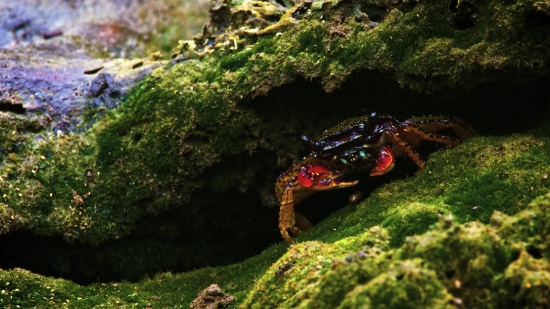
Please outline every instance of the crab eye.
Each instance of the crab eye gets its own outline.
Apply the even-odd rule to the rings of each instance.
[[[375,111],[368,116],[364,118],[366,118],[366,123],[368,128],[375,128],[379,121],[379,116]]]
[[[371,113],[369,118],[369,122],[371,122],[371,121],[376,123],[377,121],[378,123],[379,118],[378,114],[376,112],[372,112],[374,113]]]
[[[304,141],[310,144],[312,150],[312,154],[317,152],[314,150],[317,150],[318,144],[317,142],[302,134],[301,139]]]

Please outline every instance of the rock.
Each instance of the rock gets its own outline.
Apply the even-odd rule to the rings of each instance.
[[[235,298],[232,296],[223,292],[220,287],[216,284],[212,284],[204,290],[198,293],[197,298],[192,301],[190,305],[190,309],[216,309],[224,307],[234,302]]]
[[[267,276],[253,288],[258,292],[275,280],[278,267],[293,264],[277,281],[303,282],[295,276],[308,269],[315,281],[324,270],[334,268],[334,281],[345,293],[317,296],[354,294],[348,305],[385,302],[377,293],[395,299],[417,283],[426,284],[432,297],[425,302],[435,306],[446,300],[471,304],[473,299],[447,291],[447,286],[467,288],[465,280],[441,281],[427,265],[450,260],[415,255],[405,261],[394,254],[430,244],[445,249],[442,236],[455,231],[496,233],[490,223],[494,210],[515,217],[530,201],[548,191],[549,135],[548,131],[549,9],[543,2],[526,0],[506,4],[496,1],[388,1],[372,2],[342,1],[282,1],[283,5],[253,1],[213,1],[211,21],[196,38],[182,43],[168,63],[153,59],[97,60],[85,47],[89,37],[71,44],[71,29],[51,26],[39,35],[34,33],[36,13],[15,12],[15,18],[7,17],[3,32],[1,108],[0,193],[1,248],[4,268],[20,266],[44,274],[87,283],[98,281],[136,280],[172,268],[185,291],[174,291],[166,274],[129,287],[128,298],[116,300],[145,308],[152,295],[134,294],[133,288],[151,285],[163,306],[174,307],[183,296],[187,304],[195,297],[198,272],[186,272],[206,266],[233,264],[255,255],[280,239],[276,231],[277,211],[264,206],[277,206],[272,187],[276,177],[309,150],[299,142],[302,134],[313,136],[344,119],[378,110],[402,119],[429,112],[456,115],[471,123],[481,134],[452,149],[432,154],[421,172],[405,160],[386,178],[365,177],[359,181],[366,199],[353,207],[344,207],[351,192],[319,192],[299,206],[318,216],[313,229],[297,238],[298,243],[311,240],[320,247],[316,256],[301,262],[300,251],[279,261],[288,249],[277,244],[252,261],[225,268],[200,269],[209,275],[226,277],[239,288],[238,302],[280,305],[281,299],[268,294],[247,294],[256,277]],[[490,263],[492,251],[471,260],[472,274],[506,275],[503,291],[517,291],[519,281],[537,276],[516,271],[524,265],[544,268],[544,247],[520,248],[522,242],[535,240],[511,233],[520,240],[502,246],[512,256],[522,257],[507,273]],[[119,23],[91,26],[90,34],[106,33],[98,54],[123,57],[131,50],[133,34],[123,37]],[[47,288],[35,299],[19,298],[11,283],[6,308],[27,300],[26,307],[52,306]],[[4,270],[5,282],[19,282],[16,289],[23,290],[31,277]],[[382,246],[362,233],[377,226],[389,236]],[[117,306],[86,287],[81,287],[91,302]],[[382,263],[366,265],[367,276],[356,278],[351,271],[370,260]],[[451,237],[456,242],[456,252],[467,252],[472,246]],[[47,21],[56,19],[53,6],[44,10]],[[355,279],[340,285],[339,271]],[[291,298],[297,289],[287,293],[276,286],[272,290]],[[246,279],[233,279],[230,272],[239,270]],[[79,5],[79,1],[56,1],[62,6]],[[362,259],[355,255],[345,261],[350,252],[364,252]],[[76,302],[80,291],[66,296]],[[385,289],[396,281],[399,289]],[[43,281],[63,284],[37,275]],[[482,223],[462,226],[471,220]],[[480,106],[491,112],[476,112]],[[453,220],[439,221],[452,214]],[[532,253],[533,259],[519,253]]]

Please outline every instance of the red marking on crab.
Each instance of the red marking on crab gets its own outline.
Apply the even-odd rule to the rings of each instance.
[[[298,175],[298,183],[302,186],[308,188],[313,188],[326,187],[331,185],[334,177],[340,173],[329,169],[319,164],[309,162],[300,167]]]
[[[376,163],[376,166],[370,171],[370,176],[378,176],[383,175],[392,170],[394,166],[395,162],[395,155],[391,147],[385,145],[381,147]]]

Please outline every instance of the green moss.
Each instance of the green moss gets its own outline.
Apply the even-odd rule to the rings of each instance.
[[[376,308],[442,308],[449,303],[451,297],[437,278],[434,272],[423,268],[420,260],[409,260],[394,264],[388,269],[387,274],[380,275],[366,284],[357,286],[347,295],[345,300],[336,308],[355,308],[365,306]]]
[[[296,41],[297,45],[294,51],[298,53],[305,51],[307,51],[309,56],[314,56],[315,53],[323,53],[325,50],[323,42],[327,33],[326,29],[321,22],[311,22],[307,31],[300,31],[296,37]]]
[[[394,307],[439,307],[458,300],[468,307],[500,308],[507,301],[513,304],[524,301],[534,305],[543,304],[548,286],[544,278],[547,260],[548,208],[550,197],[540,197],[518,214],[517,202],[525,199],[515,193],[489,203],[482,194],[474,194],[469,198],[481,207],[510,211],[511,217],[499,212],[494,213],[489,224],[475,222],[462,225],[457,222],[467,221],[468,215],[453,213],[454,204],[449,202],[445,192],[464,179],[500,168],[508,175],[531,174],[530,164],[515,164],[544,158],[534,158],[544,154],[547,143],[539,130],[532,135],[516,135],[508,137],[474,138],[454,149],[441,151],[431,156],[426,168],[416,176],[385,185],[356,208],[349,205],[297,239],[316,238],[326,242],[304,242],[292,247],[285,255],[286,244],[272,247],[259,256],[232,266],[205,269],[177,275],[165,274],[134,284],[125,283],[80,287],[62,280],[44,278],[21,270],[3,271],[0,286],[10,285],[3,300],[9,306],[35,306],[67,303],[77,308],[83,300],[88,307],[121,304],[131,307],[187,305],[199,291],[214,282],[238,299],[235,306],[252,307],[348,308],[361,304]],[[543,174],[526,178],[514,187],[529,196],[546,191]],[[508,188],[509,178],[494,177],[487,186]],[[464,169],[459,167],[480,158],[484,159],[475,169]],[[39,296],[22,299],[17,293],[31,290]],[[55,289],[62,289],[61,297],[50,295],[53,284]],[[369,222],[386,225],[388,230],[373,226],[368,232]],[[392,239],[407,236],[402,245]],[[506,296],[509,290],[519,291],[512,296]],[[431,224],[440,213],[439,224]],[[27,280],[34,280],[34,285],[28,286]],[[537,259],[529,258],[529,254],[536,254]],[[365,213],[367,209],[377,216]],[[253,280],[263,273],[261,279]]]
[[[436,205],[415,203],[411,203],[405,207],[400,207],[388,210],[386,219],[381,224],[388,229],[393,236],[392,239],[392,245],[395,246],[401,245],[402,241],[408,236],[420,234],[426,231],[431,226],[437,222],[441,216],[443,216],[449,212],[449,205]]]
[[[250,56],[254,53],[254,52],[253,48],[249,50],[236,52],[236,53],[226,56],[220,59],[220,68],[223,70],[229,70],[234,71],[242,67],[247,63]]]
[[[378,228],[374,228],[356,237],[342,240],[332,245],[315,241],[302,243],[296,246],[291,247],[288,252],[270,267],[256,287],[256,291],[247,298],[243,306],[253,308],[277,307],[302,308],[317,306],[324,308],[329,308],[341,301],[346,291],[356,285],[358,281],[365,282],[373,269],[359,269],[359,267],[347,267],[342,264],[348,263],[338,258],[345,254],[349,254],[349,260],[357,260],[357,255],[352,252],[360,248],[367,248],[373,257],[378,255],[387,244],[387,235],[385,231]],[[274,288],[278,289],[279,293],[260,293],[263,288],[270,290]],[[324,278],[339,278],[338,281],[324,280]]]
[[[350,242],[356,245],[351,254],[339,253],[340,243],[328,244],[304,242],[290,249],[258,282],[241,308],[279,307],[308,308],[353,308],[366,306],[389,308],[437,308],[460,304],[466,307],[509,308],[522,304],[533,306],[544,306],[548,296],[548,255],[536,253],[532,249],[517,251],[520,244],[528,248],[533,245],[528,234],[521,232],[523,223],[516,220],[529,215],[531,225],[545,225],[540,231],[543,236],[548,234],[547,208],[550,194],[536,200],[525,210],[512,217],[505,217],[495,212],[495,224],[485,225],[476,221],[461,226],[449,216],[442,218],[432,231],[416,236],[409,237],[402,247],[389,251],[385,245],[374,242]],[[276,279],[272,278],[278,263],[287,263],[291,260],[296,262],[292,268]],[[377,227],[366,233],[387,242],[385,231]],[[517,238],[503,240],[502,236],[513,236]],[[337,256],[331,261],[326,255]],[[517,226],[521,229],[512,231]]]
[[[403,87],[425,92],[453,89],[452,94],[496,80],[501,84],[527,85],[547,74],[549,39],[545,16],[550,15],[549,6],[539,1],[521,1],[516,3],[472,2],[478,12],[471,27],[458,27],[463,16],[449,8],[448,3],[433,0],[413,4],[335,2],[295,12],[296,24],[250,41],[256,44],[230,54],[219,51],[200,60],[188,60],[159,69],[132,90],[118,109],[109,112],[84,134],[48,135],[43,119],[1,114],[0,124],[3,165],[1,170],[0,231],[5,234],[22,228],[37,234],[62,236],[67,240],[97,245],[144,230],[152,234],[175,225],[154,220],[156,215],[175,216],[182,226],[169,235],[184,234],[194,240],[208,221],[223,229],[201,237],[226,241],[228,235],[254,234],[249,205],[259,205],[257,192],[271,186],[277,172],[298,157],[298,135],[318,131],[345,113],[330,102],[297,102],[283,98],[249,101],[299,77],[319,80],[327,92],[340,88],[352,73],[369,71],[399,83]],[[360,205],[344,207],[310,231],[298,237],[296,241],[316,240],[298,245],[269,269],[269,264],[284,254],[281,246],[270,248],[264,257],[225,268],[206,269],[179,275],[164,275],[127,287],[148,290],[142,297],[114,298],[124,303],[140,306],[161,291],[161,306],[187,305],[198,291],[214,281],[249,306],[273,305],[343,307],[361,303],[377,306],[391,298],[400,307],[405,296],[412,299],[415,306],[436,307],[461,295],[473,306],[500,304],[492,288],[507,290],[522,284],[517,297],[537,305],[544,290],[523,288],[540,270],[524,273],[525,268],[545,269],[525,256],[510,269],[513,256],[527,250],[522,243],[530,243],[546,256],[546,224],[524,211],[529,201],[548,191],[549,125],[546,121],[537,132],[509,136],[472,138],[455,148],[431,154],[426,167],[415,176],[382,186]],[[165,252],[159,266],[191,255],[167,253],[150,242],[131,259],[116,251],[109,257],[121,268],[143,270],[156,263],[147,250]],[[382,83],[361,88],[361,103],[351,102],[341,106],[355,111],[422,107],[414,104],[391,103],[391,94],[374,95]],[[81,293],[89,304],[112,304],[86,289],[68,284],[71,302]],[[47,290],[35,286],[42,298],[27,304],[17,296],[8,305],[46,306]],[[212,193],[235,193],[220,203],[235,216],[212,208]],[[376,228],[382,240],[366,244],[359,240]],[[456,280],[465,283],[477,282],[463,294],[453,290]],[[364,260],[358,258],[357,252],[377,247],[381,248]],[[21,271],[1,271],[7,282],[21,275]],[[453,217],[452,228],[436,221],[450,213]],[[63,282],[27,274],[27,279],[42,282]],[[364,14],[380,14],[377,26],[369,22]],[[280,277],[278,268],[290,263],[295,265]],[[467,99],[459,106],[465,111],[476,104]],[[535,286],[546,286],[543,269]],[[255,277],[265,274],[249,295]],[[506,235],[509,243],[499,244],[499,235]],[[447,98],[442,92],[428,104]],[[501,221],[502,231],[494,222],[489,226],[490,219]],[[273,293],[259,295],[260,287]],[[212,247],[210,242],[201,240],[197,243]],[[425,290],[414,290],[415,285],[425,286]],[[476,220],[482,223],[456,225]],[[344,260],[352,252],[352,263]]]
[[[0,304],[6,308],[31,308],[35,307],[78,308],[96,308],[117,306],[127,303],[133,308],[143,307],[148,305],[148,300],[143,301],[138,296],[138,291],[132,286],[126,283],[95,284],[87,287],[82,287],[68,281],[61,279],[48,278],[37,275],[25,270],[17,269],[0,271]]]
[[[547,306],[550,295],[548,288],[550,285],[550,265],[547,259],[541,260],[532,256],[526,251],[522,251],[518,259],[510,264],[505,271],[503,276],[499,278],[501,289],[500,294],[506,296],[508,301],[518,303],[521,299],[521,304],[529,308],[534,308]],[[507,291],[514,291],[514,293],[510,293]]]
[[[69,281],[40,276],[22,269],[0,270],[0,305],[5,308],[57,307],[62,308],[110,308],[123,306],[127,308],[142,308],[146,307],[161,308],[188,308],[191,301],[195,298],[197,293],[205,288],[213,282],[218,283],[224,291],[236,297],[238,301],[243,301],[255,277],[271,264],[284,250],[283,245],[275,245],[267,252],[236,265],[214,268],[207,268],[183,274],[164,273],[137,283],[99,283],[86,286],[80,286]]]

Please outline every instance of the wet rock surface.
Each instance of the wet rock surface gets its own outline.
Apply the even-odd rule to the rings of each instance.
[[[56,132],[82,132],[81,125],[84,111],[88,108],[89,112],[94,113],[109,109],[118,106],[123,95],[127,92],[129,88],[149,74],[153,68],[160,66],[161,62],[146,60],[145,64],[135,69],[132,68],[134,61],[120,59],[116,60],[93,59],[84,55],[77,57],[72,53],[63,54],[63,50],[52,58],[52,53],[46,51],[26,50],[0,50],[0,59],[2,66],[0,73],[0,111],[10,111],[30,115],[47,115],[50,123],[47,127]],[[92,68],[102,68],[100,73],[92,74],[85,74]]]
[[[42,48],[54,52],[63,47],[74,53],[84,52],[99,57],[116,57],[123,58],[142,57],[162,49],[164,43],[170,47],[183,37],[191,37],[197,32],[206,20],[208,2],[201,0],[184,2],[176,0],[158,1],[148,0],[144,1],[134,0],[99,0],[95,1],[73,0],[58,0],[36,1],[30,0],[5,0],[0,3],[0,48],[12,49],[22,47],[30,47],[34,50]],[[174,26],[179,30],[177,36],[172,33]]]
[[[90,2],[75,0],[71,1],[53,0],[38,3],[28,0],[9,0],[0,2],[0,111],[46,115],[51,123],[46,127],[56,132],[83,132],[81,127],[84,110],[88,109],[88,115],[92,116],[117,106],[127,90],[161,64],[161,53],[152,54],[162,47],[155,44],[170,24],[183,24],[177,20],[183,16],[195,21],[188,33],[196,32],[207,12],[191,12],[185,15],[184,6],[177,1],[166,1],[161,4],[155,1],[111,1],[105,0]],[[124,58],[145,57],[144,60],[124,60]],[[201,2],[196,2],[197,9],[201,7]]]

